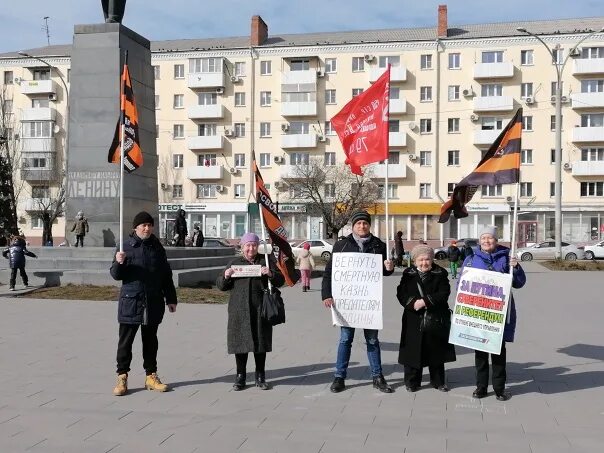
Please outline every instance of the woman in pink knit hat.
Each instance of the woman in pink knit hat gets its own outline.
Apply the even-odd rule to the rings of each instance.
[[[296,261],[298,265],[301,272],[301,279],[303,287],[303,292],[310,290],[310,279],[312,271],[315,265],[313,257],[310,251],[310,242],[305,242],[302,249],[298,254]]]

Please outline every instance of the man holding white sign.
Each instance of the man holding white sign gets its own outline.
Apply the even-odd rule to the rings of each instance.
[[[370,233],[371,217],[366,211],[358,211],[351,216],[352,234],[334,244],[332,255],[325,268],[322,284],[322,297],[325,307],[331,308],[334,325],[342,326],[338,348],[335,377],[330,389],[334,394],[345,390],[345,381],[356,327],[363,328],[367,346],[367,353],[373,379],[373,386],[385,393],[392,393],[393,389],[387,383],[382,373],[380,344],[378,338],[378,329],[382,329],[382,277],[391,275],[394,270],[394,263],[387,259],[387,248],[385,243]]]

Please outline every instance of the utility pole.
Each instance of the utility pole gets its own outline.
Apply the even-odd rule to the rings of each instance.
[[[45,16],[44,18],[45,24],[43,27],[44,32],[45,31],[47,39],[47,45],[50,46],[50,35],[48,22],[49,16]]]

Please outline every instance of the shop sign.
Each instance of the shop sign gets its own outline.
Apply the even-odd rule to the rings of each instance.
[[[279,213],[303,213],[307,212],[307,206],[304,204],[279,204],[279,210],[278,208]]]

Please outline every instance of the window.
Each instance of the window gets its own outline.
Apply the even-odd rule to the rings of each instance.
[[[260,74],[263,75],[271,75],[272,73],[272,66],[271,61],[266,60],[260,62]]]
[[[302,189],[301,185],[293,184],[289,186],[289,198],[292,199],[298,199],[303,198]]]
[[[335,198],[335,184],[333,183],[329,183],[324,185],[324,194],[325,198]]]
[[[359,72],[364,71],[364,57],[353,57],[352,62],[352,71],[355,72]]]
[[[271,154],[269,153],[260,153],[260,167],[270,167],[271,165]]]
[[[521,65],[533,65],[534,63],[533,54],[533,50],[521,50]]]
[[[452,196],[456,185],[456,183],[448,183],[447,186],[447,196],[450,197]]]
[[[183,79],[184,77],[184,64],[175,64],[174,67],[174,79]]]
[[[586,59],[593,59],[604,58],[604,47],[583,47],[581,51],[581,58]]]
[[[184,125],[182,124],[174,124],[173,127],[173,138],[175,139],[184,138]]]
[[[31,192],[32,198],[37,199],[51,198],[50,197],[50,187],[48,186],[32,186]]]
[[[481,193],[483,197],[501,197],[502,195],[502,187],[501,183],[496,185],[492,186],[485,185],[481,186]]]
[[[533,195],[532,186],[532,182],[521,182],[520,185],[520,196],[523,197],[532,197]]]
[[[482,54],[482,63],[499,63],[503,62],[503,51],[483,51]]]
[[[551,149],[550,152],[550,164],[555,164],[556,160],[556,151],[555,149]]]
[[[502,85],[500,84],[483,84],[481,87],[481,96],[483,97],[487,97],[502,96]]]
[[[245,154],[241,153],[237,153],[235,154],[234,155],[234,160],[235,164],[234,164],[236,168],[240,168],[245,167],[246,163]]]
[[[51,125],[52,123],[49,121],[35,121],[27,123],[23,123],[23,131],[26,137],[35,138],[49,138],[53,136]],[[29,124],[29,127],[26,126]]]
[[[564,49],[562,48],[555,48],[551,50],[553,54],[552,63],[553,64],[561,65],[563,63],[564,59]]]
[[[595,113],[593,114],[581,114],[581,127],[604,127],[604,113]]]
[[[175,109],[179,109],[184,108],[184,95],[182,94],[175,94],[173,100],[173,108]]]
[[[246,63],[244,62],[235,62],[234,70],[235,76],[237,76],[242,77],[246,75]]]
[[[400,153],[397,151],[389,151],[388,158],[388,163],[398,165],[400,162]]]
[[[449,150],[448,153],[448,158],[447,165],[450,166],[458,166],[460,165],[459,160],[459,150]]]
[[[532,131],[533,129],[532,124],[532,120],[533,118],[534,117],[525,115],[525,116],[522,117],[522,130],[525,131]]]
[[[533,83],[522,83],[521,86],[521,99],[525,99],[526,97],[533,96]]]
[[[197,165],[200,166],[204,166],[208,167],[217,165],[217,154],[213,153],[208,153],[210,154],[199,154],[197,157]]]
[[[554,197],[555,195],[555,186],[556,188],[555,182],[550,182],[550,197]]]
[[[40,214],[31,214],[31,228],[34,229],[42,229],[43,227],[43,220]]]
[[[388,184],[388,197],[389,199],[398,198],[398,184]],[[378,197],[379,199],[383,199],[385,198],[385,194],[384,190],[385,186],[384,184],[378,184]]]
[[[551,115],[550,118],[550,129],[551,131],[555,131],[556,126],[555,125],[555,115]],[[563,124],[563,115],[561,115],[561,127]]]
[[[336,164],[336,153],[334,152],[325,152],[324,159],[324,165],[327,166],[335,166]]]
[[[420,151],[420,166],[431,166],[431,151]]]
[[[431,133],[432,131],[432,126],[431,119],[420,119],[420,133],[424,134]]]
[[[581,161],[604,161],[604,148],[585,148],[581,150]]]
[[[160,78],[160,67],[159,65],[155,65],[153,66],[154,74],[154,78],[155,80],[159,80]]]
[[[581,93],[599,93],[604,92],[604,79],[595,79],[591,80],[581,80]]]
[[[26,168],[49,169],[49,166],[46,165],[49,164],[49,163],[46,158],[34,157],[22,157],[23,166]]]
[[[431,198],[431,184],[429,183],[420,183],[420,198]]]
[[[235,136],[238,137],[245,137],[245,123],[234,123],[234,128]]]
[[[196,59],[191,59],[189,62],[189,73],[218,73],[222,72],[222,58],[200,58]]]
[[[325,61],[325,73],[336,73],[337,71],[337,59],[335,58],[326,58]]]
[[[481,122],[481,130],[501,130],[503,127],[503,121],[501,118],[491,117],[482,117]]]
[[[48,69],[35,69],[32,71],[33,75],[33,80],[49,80],[50,78],[50,70]]]
[[[391,100],[393,99],[397,100],[400,99],[400,88],[398,87],[392,87],[391,85],[389,92],[389,97]]]
[[[556,96],[557,94],[557,81],[553,81],[555,82],[551,82],[551,96]],[[561,91],[563,92],[564,87],[564,83],[562,80],[560,87],[561,85]]]
[[[32,108],[47,108],[51,105],[48,99],[43,99],[39,98],[37,99],[32,99],[32,103],[31,104]],[[11,107],[12,109],[12,104]]]
[[[380,56],[378,60],[378,64],[379,68],[387,68],[388,64],[389,64],[393,67],[399,67],[400,65],[400,56]]]
[[[243,184],[235,184],[234,187],[234,198],[244,198],[245,196],[245,185]]]
[[[198,135],[201,136],[216,136],[216,124],[199,124],[198,127]]]
[[[269,122],[261,122],[260,125],[260,137],[270,137],[271,135],[271,123]]]
[[[174,198],[182,198],[183,196],[183,185],[173,185],[172,196]]]
[[[197,198],[216,198],[216,185],[214,184],[197,184]]]
[[[421,70],[425,70],[432,69],[432,55],[430,54],[425,54],[420,56],[420,68]]]
[[[331,121],[325,121],[325,134],[328,135],[335,135],[335,131],[334,131],[332,126]]]
[[[173,167],[176,168],[183,168],[184,164],[183,154],[174,154],[173,157]]]
[[[13,100],[5,99],[3,102],[2,108],[2,112],[6,114],[9,114],[13,112]]]
[[[260,105],[263,107],[270,106],[271,104],[271,91],[261,91],[260,94]]]
[[[290,153],[290,165],[309,165],[309,157],[310,157],[308,153],[292,152],[294,153]]]
[[[310,132],[310,127],[309,123],[305,122],[295,121],[291,121],[289,124],[289,134],[309,134]]]
[[[13,84],[13,78],[14,80],[13,71],[4,71],[4,84],[7,85]]]
[[[159,138],[159,134],[160,130],[159,128],[159,124],[156,124],[155,129],[155,133],[156,139]]]
[[[236,92],[234,93],[235,97],[235,107],[240,107],[245,106],[245,92]]]
[[[216,105],[217,103],[217,94],[215,93],[199,93],[198,96],[198,105]]]
[[[308,71],[310,68],[310,61],[308,60],[291,60],[290,63],[290,70],[293,71]]]
[[[389,120],[388,122],[389,128],[389,132],[395,133],[400,132],[400,124],[399,120]]]
[[[580,197],[600,197],[604,196],[604,182],[581,182],[580,191]]]
[[[358,96],[359,94],[363,93],[364,89],[362,88],[353,88],[352,91],[352,97]]]
[[[155,95],[154,98],[155,109],[158,110],[160,109],[160,97],[159,95]]]
[[[420,87],[420,102],[431,102],[432,100],[432,87],[430,86],[422,86],[424,87]]]
[[[534,163],[533,162],[533,150],[531,149],[522,149],[521,152],[521,164],[525,164],[525,165]]]
[[[459,133],[459,129],[460,119],[458,118],[448,118],[448,133]]]
[[[448,56],[448,69],[460,69],[460,53],[450,53]]]
[[[460,86],[458,85],[452,85],[448,87],[448,100],[451,101],[455,101],[460,100]]]
[[[336,102],[336,90],[334,89],[327,89],[325,92],[325,103],[328,104],[335,104]]]

